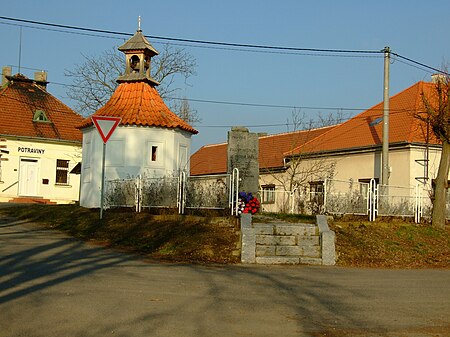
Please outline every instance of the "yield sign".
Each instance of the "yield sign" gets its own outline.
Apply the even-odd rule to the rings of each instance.
[[[104,143],[106,144],[108,140],[121,120],[121,118],[119,117],[96,116],[91,116],[92,120],[100,135]]]

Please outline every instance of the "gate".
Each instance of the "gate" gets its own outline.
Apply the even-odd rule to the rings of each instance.
[[[432,206],[426,186],[420,184],[414,187],[377,184],[376,180],[372,179],[367,183],[364,182],[342,181],[331,179],[324,182],[324,212],[331,214],[344,214],[367,215],[370,221],[375,221],[378,216],[396,216],[413,217],[416,223],[420,222],[423,216],[431,216],[431,210]]]

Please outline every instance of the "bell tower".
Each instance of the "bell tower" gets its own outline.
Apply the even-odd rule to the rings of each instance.
[[[138,30],[132,37],[117,49],[125,54],[126,59],[125,74],[118,77],[117,81],[118,83],[143,81],[148,83],[153,86],[160,85],[157,81],[151,77],[150,73],[151,65],[151,58],[154,56],[159,54],[157,50],[151,45],[142,33],[140,25],[140,16],[138,22]]]

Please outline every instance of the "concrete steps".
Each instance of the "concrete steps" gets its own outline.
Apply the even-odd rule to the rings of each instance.
[[[247,263],[270,264],[298,264],[321,265],[334,265],[336,261],[335,240],[335,233],[329,229],[326,215],[316,215],[316,224],[279,222],[274,222],[267,219],[262,223],[253,223],[251,214],[241,214],[240,222],[241,228],[241,263]]]
[[[48,199],[46,199],[38,197],[17,197],[10,200],[8,201],[11,203],[19,203],[38,204],[56,204],[56,202],[53,202]]]
[[[255,231],[255,262],[262,264],[322,264],[322,252],[318,226],[314,224],[296,223],[283,223],[252,224]]]

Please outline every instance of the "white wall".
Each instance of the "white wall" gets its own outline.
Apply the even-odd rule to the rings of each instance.
[[[105,169],[105,180],[132,178],[141,175],[156,177],[177,174],[181,166],[188,172],[189,168],[187,162],[190,154],[191,138],[191,133],[183,131],[156,127],[118,126],[106,144]],[[83,151],[82,180],[80,196],[80,205],[88,208],[100,207],[101,178],[103,142],[94,126],[83,129]]]

